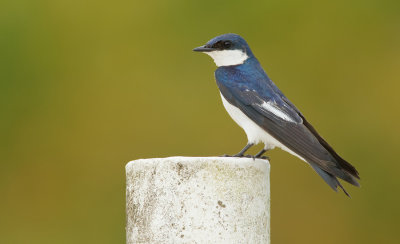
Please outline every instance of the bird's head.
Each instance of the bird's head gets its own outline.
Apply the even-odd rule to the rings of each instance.
[[[229,66],[243,64],[248,58],[253,56],[253,55],[248,45],[244,39],[240,36],[236,34],[225,34],[216,37],[207,42],[205,45],[193,49],[193,51],[202,52],[207,54],[212,57],[217,66]]]

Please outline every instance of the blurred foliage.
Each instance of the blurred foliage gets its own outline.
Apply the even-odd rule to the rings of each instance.
[[[213,76],[215,66],[209,57],[190,51],[216,35],[231,32],[240,34],[246,39],[271,78],[300,109],[337,151],[360,171],[362,188],[358,189],[345,184],[353,198],[348,200],[343,193],[335,194],[306,164],[279,149],[268,153],[272,160],[272,243],[398,243],[400,192],[398,155],[400,130],[398,125],[400,118],[399,78],[400,56],[400,1],[390,0],[316,1],[277,0],[263,1],[213,1],[173,0],[169,1],[35,0],[2,0],[0,6],[0,243],[125,243],[124,188],[124,165],[132,159],[179,155],[196,156],[218,155],[238,152],[246,142],[245,134],[229,117],[223,108]]]

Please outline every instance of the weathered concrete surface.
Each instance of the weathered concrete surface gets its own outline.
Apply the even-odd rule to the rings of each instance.
[[[168,158],[142,159],[129,162],[126,166],[127,182],[126,196],[127,226],[127,243],[225,243],[233,244],[240,243],[270,243],[270,213],[269,162],[265,160],[256,160],[245,158],[204,157],[172,157]]]

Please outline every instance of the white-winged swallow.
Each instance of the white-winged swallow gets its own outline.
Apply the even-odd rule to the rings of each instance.
[[[336,153],[332,147],[324,140],[302,114],[277,87],[268,76],[250,49],[247,43],[241,36],[234,34],[223,34],[212,39],[204,45],[194,49],[194,51],[205,53],[212,57],[218,67],[215,73],[215,78],[220,91],[223,104],[230,116],[246,133],[248,142],[242,150],[233,156],[238,157],[243,157],[246,151],[252,146],[259,143],[264,143],[265,147],[253,157],[260,158],[267,151],[276,147],[280,148],[296,156],[310,165],[324,180],[331,188],[337,191],[338,186],[349,196],[337,178],[341,179],[353,185],[358,186],[359,174],[355,168]]]

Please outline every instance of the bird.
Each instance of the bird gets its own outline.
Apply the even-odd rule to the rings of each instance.
[[[268,76],[251,50],[245,39],[236,34],[230,33],[216,36],[204,45],[194,48],[193,51],[204,53],[210,56],[218,67],[215,71],[215,79],[221,95],[223,105],[233,120],[245,131],[248,141],[243,149],[232,157],[246,157],[245,153],[251,147],[260,143],[264,144],[263,149],[251,157],[258,158],[263,158],[263,154],[269,150],[279,148],[295,156],[309,164],[316,172],[331,188],[337,192],[339,186],[346,195],[351,197],[339,181],[338,178],[359,187],[359,173],[353,166],[336,153],[334,149],[323,139],[300,111],[281,91]]]

